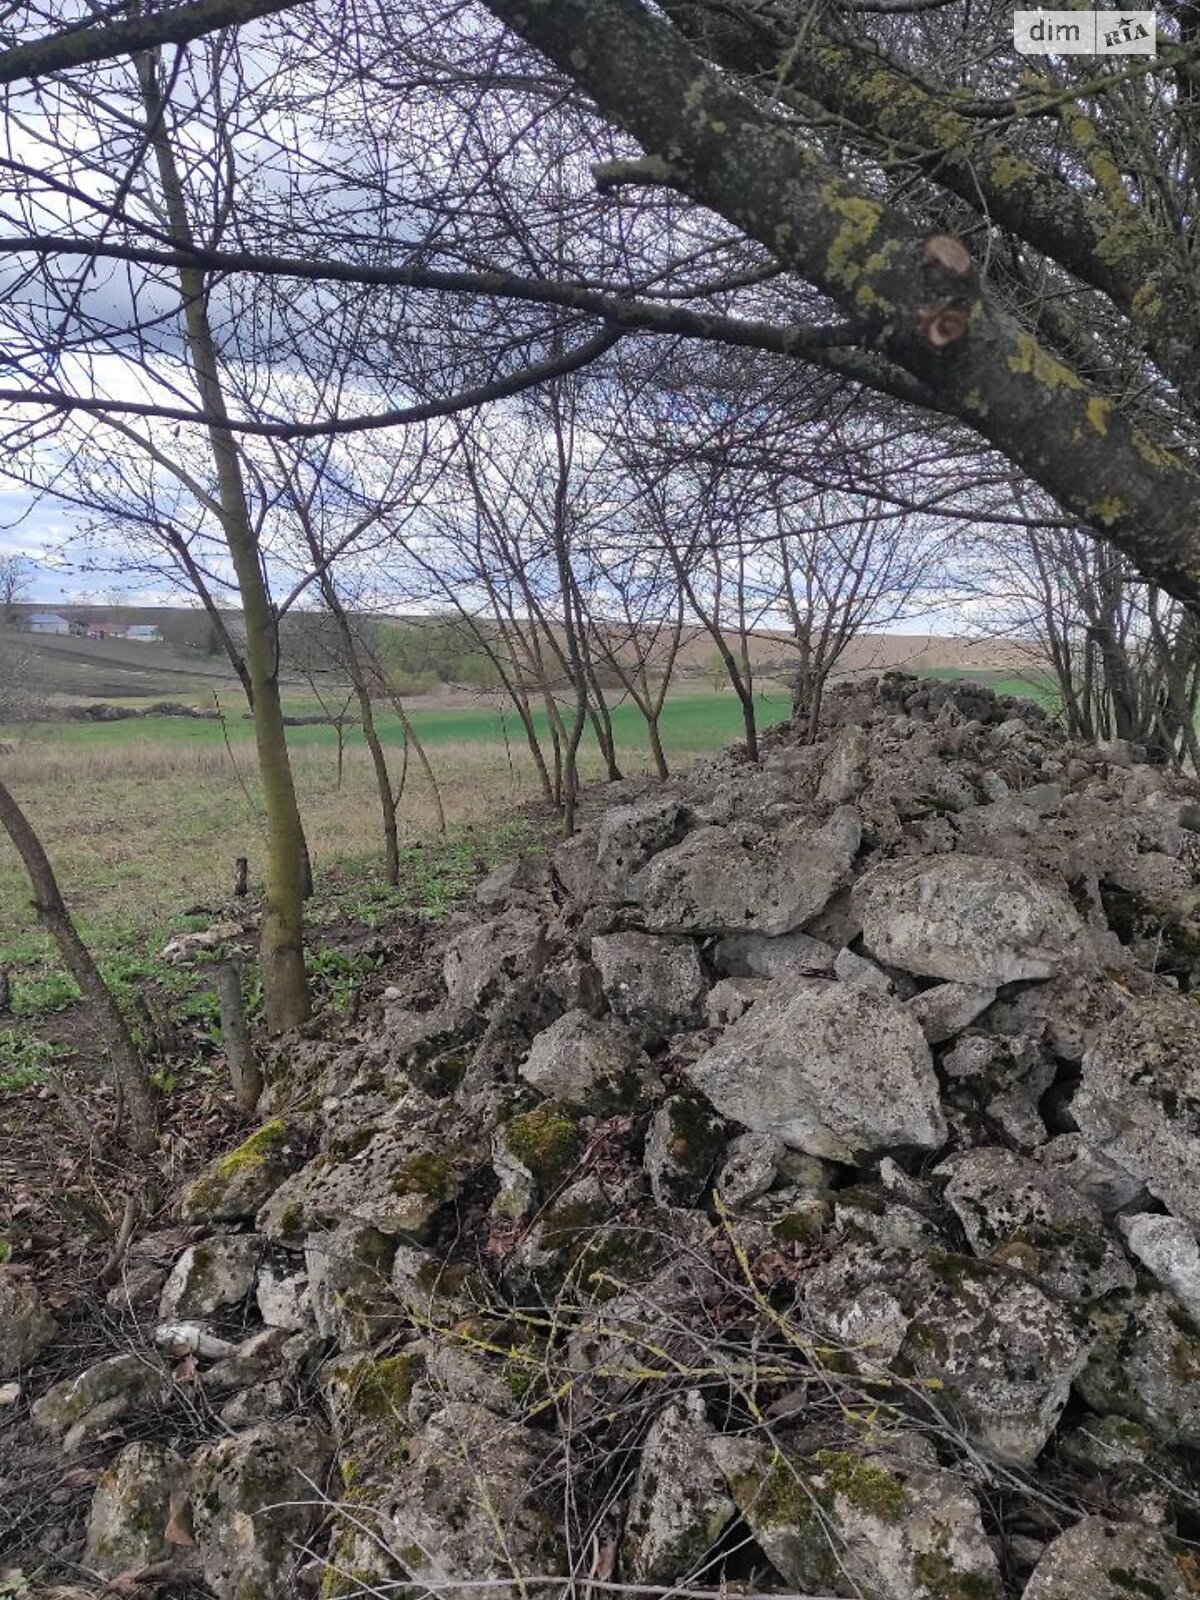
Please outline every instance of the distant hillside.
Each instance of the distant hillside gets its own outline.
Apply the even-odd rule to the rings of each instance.
[[[189,608],[83,605],[25,605],[12,608],[15,626],[35,663],[35,690],[51,697],[83,700],[152,697],[210,700],[213,689],[241,690],[206,614]],[[494,671],[462,626],[447,616],[395,616],[376,619],[377,644],[405,695],[435,694],[453,687],[490,687]],[[916,672],[955,670],[1011,672],[1029,664],[1029,648],[1011,642],[936,635],[876,634],[853,640],[839,665],[838,677],[898,668]],[[329,670],[329,655],[317,646],[318,633],[328,624],[318,613],[296,613],[289,617],[283,640],[284,678],[299,688],[307,662],[323,675]],[[49,610],[71,622],[119,626],[147,623],[160,631],[162,642],[28,633],[21,628],[21,617]],[[754,636],[750,654],[757,675],[784,678],[794,669],[796,654],[785,635],[764,631]],[[705,677],[713,671],[718,656],[711,636],[699,626],[691,629],[680,650],[676,673],[683,681]],[[240,631],[240,614],[226,611],[224,617],[235,637]],[[728,641],[736,650],[740,643],[730,634]]]

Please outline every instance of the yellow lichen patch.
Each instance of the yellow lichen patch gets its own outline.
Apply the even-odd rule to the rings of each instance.
[[[1111,525],[1120,519],[1124,513],[1125,509],[1123,501],[1115,495],[1109,495],[1104,497],[1095,504],[1093,514],[1097,521],[1107,526]]]
[[[683,108],[685,112],[690,112],[699,108],[705,96],[706,86],[706,79],[701,76],[692,80],[688,85],[683,98]]]
[[[1060,108],[1060,115],[1077,148],[1083,156],[1093,179],[1104,198],[1116,211],[1125,212],[1130,209],[1130,201],[1119,170],[1113,158],[1101,141],[1094,124],[1077,106],[1068,102]]]
[[[882,207],[874,201],[843,193],[839,184],[826,184],[822,190],[822,200],[842,220],[829,246],[827,256],[829,277],[835,283],[850,290],[857,287],[865,271],[877,268],[885,263],[886,255],[882,250],[871,257],[867,249],[882,219]]]
[[[1106,398],[1099,396],[1093,396],[1087,401],[1086,412],[1089,422],[1094,430],[1103,437],[1108,434],[1108,420],[1113,410],[1112,403]]]
[[[1181,464],[1177,456],[1170,451],[1157,445],[1139,429],[1133,429],[1131,439],[1134,449],[1141,459],[1151,466],[1159,468],[1179,468]]]
[[[1131,259],[1136,253],[1142,241],[1141,228],[1132,212],[1124,215],[1109,228],[1097,242],[1096,253],[1103,262],[1110,265]]]
[[[1016,339],[1017,351],[1008,360],[1009,369],[1015,374],[1030,376],[1043,387],[1049,390],[1067,389],[1080,391],[1084,386],[1082,380],[1067,366],[1050,355],[1028,333],[1020,332]]]
[[[1139,287],[1132,298],[1131,307],[1135,317],[1153,320],[1161,315],[1163,308],[1163,299],[1157,279],[1150,279]]]
[[[996,153],[988,164],[987,174],[992,184],[1002,192],[1029,182],[1035,173],[1030,162],[1003,151]]]

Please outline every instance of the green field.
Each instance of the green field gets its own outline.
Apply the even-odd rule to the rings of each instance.
[[[151,717],[107,723],[56,722],[0,731],[5,776],[42,836],[83,933],[111,977],[132,985],[157,968],[156,951],[179,928],[205,925],[205,908],[224,915],[234,856],[249,857],[252,885],[262,885],[263,819],[256,778],[252,725],[226,696],[227,721]],[[325,725],[289,728],[296,779],[319,888],[312,919],[375,919],[401,908],[440,913],[479,868],[530,834],[521,808],[539,796],[534,767],[518,719],[492,705],[441,707],[426,702],[411,713],[437,777],[449,829],[444,840],[437,835],[433,795],[413,761],[398,814],[406,857],[405,885],[398,894],[382,882],[379,812],[369,759],[357,728],[348,728],[343,782],[337,786],[335,730]],[[28,905],[28,886],[7,841],[0,845],[0,964],[13,970],[19,1009],[28,1013],[70,997]],[[661,724],[663,742],[673,767],[742,738],[741,706],[731,692],[704,687],[682,691],[667,702]],[[645,725],[635,706],[626,703],[613,711],[619,759],[627,776],[651,767]],[[789,715],[789,696],[775,688],[756,697],[760,730]],[[994,673],[971,673],[1001,692],[1047,697],[1048,687]],[[380,730],[398,773],[402,754],[401,725],[390,711],[380,714]],[[605,776],[590,726],[580,756],[585,781]],[[295,697],[286,706],[292,716],[317,712],[313,700]],[[540,736],[548,732],[544,712],[537,719]]]
[[[262,885],[263,821],[256,777],[252,724],[226,700],[227,721],[151,717],[104,723],[56,722],[2,731],[4,774],[41,834],[83,933],[111,977],[132,984],[156,968],[155,953],[179,927],[203,925],[206,917],[184,918],[190,908],[226,906],[233,857],[249,857],[252,884]],[[407,855],[405,889],[398,895],[382,883],[379,813],[369,759],[357,727],[348,727],[343,785],[337,784],[335,731],[329,726],[291,726],[289,737],[305,823],[320,888],[314,919],[368,918],[411,907],[438,913],[478,868],[521,839],[521,806],[538,796],[534,767],[518,720],[493,706],[442,708],[426,704],[411,715],[435,769],[448,824],[448,837],[439,840],[431,790],[413,761],[398,816]],[[45,938],[29,912],[27,883],[7,842],[0,844],[0,963],[13,969],[19,1010],[30,1012],[68,997]],[[741,736],[741,708],[732,694],[705,688],[669,700],[662,719],[662,740],[674,765]],[[633,705],[623,705],[612,715],[622,766],[629,775],[648,769],[650,761],[644,721]],[[401,725],[390,711],[379,714],[380,730],[398,773],[402,757]],[[765,727],[789,714],[788,696],[776,691],[758,698],[759,724]],[[604,776],[590,726],[580,756],[586,780]],[[290,715],[313,715],[319,710],[312,700],[296,697],[286,704]],[[544,712],[537,719],[539,735],[548,733]]]

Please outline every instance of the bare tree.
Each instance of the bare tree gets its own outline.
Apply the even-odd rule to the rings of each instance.
[[[26,558],[18,553],[2,553],[0,559],[0,621],[11,621],[13,608],[32,588],[33,572]]]

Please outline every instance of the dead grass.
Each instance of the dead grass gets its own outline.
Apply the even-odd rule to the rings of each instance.
[[[5,760],[5,777],[40,832],[81,930],[102,956],[163,939],[191,908],[222,905],[228,897],[234,857],[248,856],[252,885],[261,885],[264,871],[264,820],[251,743],[237,743],[233,760],[224,748],[185,740],[141,742],[132,736],[127,743],[97,749],[47,738],[20,742]],[[347,748],[342,785],[338,788],[334,750],[326,746],[300,746],[292,757],[317,877],[333,868],[376,875],[382,855],[378,802],[369,759],[363,748]],[[539,792],[528,752],[465,742],[440,745],[433,754],[450,829],[487,829]],[[50,958],[28,903],[28,886],[15,855],[5,839],[0,842],[0,963],[35,970]],[[436,833],[436,808],[428,784],[414,762],[398,814],[404,844],[429,839]],[[593,764],[587,776],[601,776]]]

